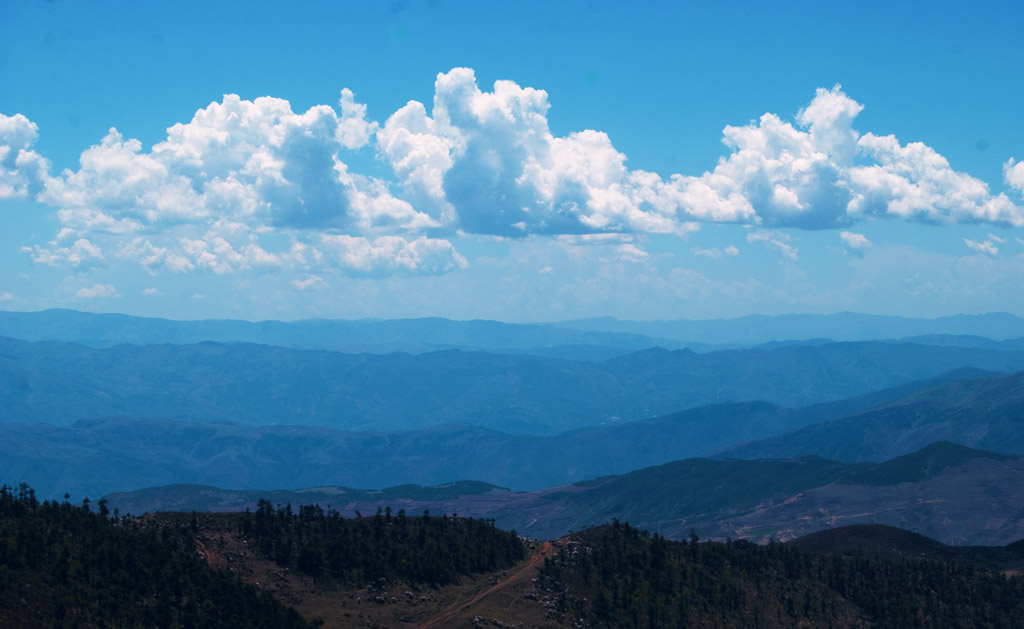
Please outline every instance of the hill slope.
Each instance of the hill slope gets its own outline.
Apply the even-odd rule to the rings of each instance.
[[[810,426],[725,451],[722,456],[749,458],[767,457],[782,458],[811,454],[848,461],[882,460],[913,451],[934,440],[948,440],[974,447],[1005,452],[1024,453],[1024,372],[975,380],[951,382],[875,408],[823,423]]]
[[[967,448],[951,443],[935,443],[913,454],[883,463],[846,463],[811,457],[789,460],[730,460],[688,459],[632,472],[529,493],[514,492],[485,485],[454,485],[446,495],[433,494],[426,498],[419,487],[396,488],[376,495],[341,489],[275,493],[275,501],[298,503],[309,500],[317,491],[327,496],[328,503],[346,513],[368,513],[387,505],[414,513],[425,509],[495,519],[499,525],[538,538],[554,537],[619,518],[674,539],[683,539],[694,529],[704,537],[750,539],[756,541],[787,540],[820,530],[856,523],[878,523],[901,527],[950,544],[1005,544],[1024,537],[1024,460]],[[176,486],[109,495],[111,504],[136,513],[157,508],[239,510],[253,507],[252,498],[259,493]]]
[[[872,556],[895,560],[904,559],[920,559],[932,561],[953,561],[969,563],[988,569],[1008,572],[1019,571],[1024,565],[1024,545],[1019,542],[1002,546],[952,546],[944,544],[925,536],[895,527],[878,524],[860,524],[828,529],[797,538],[787,543],[803,552],[821,554],[833,553],[857,556]]]
[[[179,529],[165,528],[158,530],[139,521],[112,519],[83,507],[53,502],[38,503],[26,487],[13,491],[4,486],[0,494],[0,627],[108,626],[113,627],[311,627],[293,610],[228,571],[212,570],[197,557],[191,536]]]
[[[731,446],[893,400],[946,379],[978,374],[959,370],[929,381],[917,381],[853,398],[793,410],[762,402],[712,405],[633,422],[586,428],[549,436],[515,435],[467,425],[450,425],[405,432],[341,431],[323,427],[283,426],[246,426],[238,424],[116,418],[80,421],[64,428],[45,424],[0,423],[0,477],[30,483],[44,496],[58,497],[67,492],[94,497],[115,491],[178,483],[213,485],[229,488],[321,486],[382,487],[413,482],[436,485],[468,477],[519,490],[534,490],[708,454]]]

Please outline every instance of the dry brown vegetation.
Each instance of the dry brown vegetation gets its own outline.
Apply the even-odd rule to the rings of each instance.
[[[313,578],[262,557],[238,534],[237,514],[208,514],[163,513],[152,516],[158,523],[190,527],[194,516],[197,553],[201,553],[212,567],[225,569],[266,590],[309,620],[322,619],[324,628],[376,627],[380,628],[509,627],[560,627],[567,626],[547,618],[545,609],[532,593],[538,568],[558,547],[551,544],[534,541],[528,542],[530,557],[510,569],[463,578],[459,584],[433,588],[402,583],[367,585],[357,588],[325,578]]]

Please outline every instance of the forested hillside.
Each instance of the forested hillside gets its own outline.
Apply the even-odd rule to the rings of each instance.
[[[590,627],[911,627],[1018,627],[1024,625],[1024,579],[978,569],[970,564],[804,554],[793,547],[776,543],[760,546],[747,542],[673,542],[617,522],[580,533],[569,539],[557,556],[545,562],[535,595],[547,603],[550,617]]]
[[[275,508],[269,501],[261,500],[254,514],[244,513],[239,516],[240,537],[252,541],[261,554],[283,566],[293,567],[310,576],[328,576],[340,582],[358,586],[379,581],[435,585],[453,584],[462,576],[507,568],[525,557],[525,548],[516,534],[495,528],[494,521],[443,516],[408,516],[403,509],[393,514],[390,506],[371,517],[343,518],[333,509],[324,510],[317,505],[304,505],[294,512],[290,504]]]
[[[134,518],[108,513],[108,504],[39,503],[28,486],[13,490],[0,488],[0,626],[300,627],[310,623],[327,627],[492,626],[571,627],[1018,627],[1024,620],[1024,577],[1006,577],[996,571],[1022,557],[1020,542],[1001,548],[956,549],[895,529],[885,529],[884,543],[864,555],[849,546],[864,529],[850,528],[795,544],[727,542],[670,541],[616,520],[546,544],[525,541],[488,520],[383,510],[353,519],[315,506],[275,505],[262,499],[254,512],[225,514],[170,513]]]
[[[251,584],[245,583],[229,571],[211,570],[196,553],[189,529],[151,526],[143,520],[109,517],[104,502],[94,512],[87,502],[81,506],[47,501],[39,503],[31,489],[23,485],[18,490],[0,487],[0,627],[260,627],[275,628],[308,626],[299,614]]]

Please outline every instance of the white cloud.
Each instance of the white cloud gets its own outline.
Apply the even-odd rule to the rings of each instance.
[[[293,113],[287,101],[268,97],[249,102],[231,94],[197,112],[190,122],[172,125],[165,140],[146,152],[139,141],[125,138],[112,128],[101,143],[82,152],[79,169],[46,179],[37,199],[60,208],[58,216],[62,226],[57,241],[78,238],[118,252],[116,258],[136,260],[150,271],[231,273],[324,263],[324,257],[311,255],[295,260],[295,249],[306,250],[324,233],[341,232],[364,237],[416,232],[437,227],[439,223],[389,192],[386,182],[351,172],[338,155],[344,150],[365,146],[377,131],[378,124],[366,120],[366,106],[356,103],[350,90],[341,91],[340,115],[329,106],[316,106],[303,113]],[[3,119],[14,130],[0,137],[5,146],[26,146],[35,138],[35,126],[23,116]],[[66,247],[49,246],[23,249],[38,263],[53,264],[63,260],[78,265],[81,259]],[[273,250],[262,245],[264,235],[288,234],[291,249]],[[414,268],[408,261],[396,261],[396,268]],[[8,160],[4,161],[4,176],[8,178]]]
[[[38,127],[21,113],[10,116],[0,114],[0,200],[33,197],[41,191],[44,182],[48,175],[49,162],[30,149],[37,139]]]
[[[378,123],[366,120],[366,105],[355,102],[353,91],[345,87],[341,92],[339,103],[341,114],[336,135],[341,145],[349,149],[357,149],[368,144],[379,128]]]
[[[81,153],[78,166],[51,177],[49,163],[31,149],[39,131],[25,115],[0,116],[0,198],[33,198],[56,207],[61,227],[54,242],[22,249],[40,264],[80,264],[104,260],[66,243],[86,242],[116,259],[134,260],[151,272],[239,273],[286,268],[304,275],[338,270],[357,273],[441,273],[468,264],[445,237],[467,234],[519,239],[536,233],[576,238],[609,234],[662,233],[685,237],[705,223],[733,222],[759,228],[749,238],[796,260],[796,249],[775,228],[847,228],[863,220],[884,217],[932,223],[963,222],[1023,226],[1024,208],[970,175],[955,171],[944,157],[920,141],[901,144],[896,137],[857,132],[853,124],[864,107],[837,87],[819,90],[791,121],[770,112],[747,124],[724,127],[723,141],[730,151],[712,169],[697,175],[655,173],[631,169],[606,132],[589,128],[556,137],[548,125],[549,100],[546,91],[497,80],[490,91],[480,90],[473,69],[456,68],[437,75],[431,108],[412,100],[378,125],[348,88],[341,91],[338,102],[295,113],[287,100],[269,97],[246,100],[231,94],[197,111],[190,121],[170,126],[165,140],[149,148],[112,128],[100,142]],[[383,179],[354,172],[345,160],[346,152],[371,145],[393,174]],[[1006,185],[1024,194],[1024,164],[1011,159],[1003,165]],[[692,249],[694,256],[738,255],[738,249]]]
[[[169,127],[167,139],[146,152],[138,140],[126,139],[113,128],[101,142],[82,153],[80,169],[49,181],[41,200],[68,210],[90,210],[133,222],[137,229],[216,220],[242,221],[253,226],[301,229],[347,228],[370,232],[381,229],[417,229],[434,225],[431,219],[388,193],[385,185],[375,179],[349,173],[338,152],[367,144],[377,125],[365,121],[365,106],[355,103],[351,91],[342,92],[340,118],[332,107],[320,104],[301,114],[293,113],[287,100],[265,97],[250,102],[231,94],[197,112],[191,121]]]
[[[739,249],[734,246],[728,246],[722,249],[716,248],[707,248],[707,249],[696,247],[690,249],[691,254],[698,256],[707,257],[713,259],[718,259],[724,255],[726,256],[735,257],[739,255]]]
[[[321,277],[316,275],[310,275],[302,279],[296,279],[291,282],[292,286],[297,290],[302,291],[315,291],[325,289],[330,285]]]
[[[0,293],[0,302],[4,302],[11,301],[15,300],[15,296],[9,292]]]
[[[356,274],[377,275],[395,272],[410,274],[420,273],[437,274],[468,267],[468,263],[464,257],[457,253],[451,243],[446,240],[419,237],[411,241],[397,236],[385,236],[373,239],[343,235],[323,235],[320,242],[325,258],[329,259],[342,268]]]
[[[109,284],[101,284],[97,283],[91,287],[81,287],[75,294],[76,297],[84,299],[106,298],[117,297],[121,296],[115,288]]]
[[[76,268],[106,262],[106,258],[99,247],[85,238],[80,238],[68,246],[58,246],[57,241],[51,241],[48,248],[37,245],[30,247],[22,247],[21,252],[30,256],[35,263],[53,266],[64,263],[69,264]]]
[[[721,250],[714,248],[705,249],[696,247],[692,247],[690,250],[691,254],[698,256],[709,257],[707,258],[715,259],[720,258],[722,254]]]
[[[693,220],[734,221],[753,217],[749,205],[739,198],[705,200],[706,190],[701,182],[676,176],[667,181],[656,174],[625,168],[626,156],[613,148],[610,138],[601,131],[585,130],[555,138],[547,123],[548,93],[506,81],[496,81],[492,92],[480,91],[472,69],[458,68],[437,76],[432,113],[415,100],[396,112],[377,135],[379,149],[411,196],[427,203],[434,218],[466,232],[519,237],[532,233],[564,234],[616,231],[669,233],[693,231]]]
[[[623,244],[616,247],[616,253],[620,261],[636,263],[645,261],[649,258],[649,254],[647,252],[632,244]]]
[[[163,295],[162,291],[154,287],[150,287],[143,290],[141,294],[148,297],[153,296],[159,296]]]
[[[954,171],[945,158],[926,145],[916,141],[902,146],[894,136],[876,136],[868,132],[857,141],[863,154],[876,164],[849,168],[846,173],[853,196],[849,205],[849,215],[854,217],[879,216],[891,216],[931,223],[980,222],[1019,226],[1024,225],[1024,208],[1016,205],[1004,194],[993,196],[985,183],[964,173]]]
[[[997,256],[999,250],[993,242],[989,240],[979,242],[964,238],[963,241],[968,247],[978,253],[990,256]]]
[[[1007,184],[1018,191],[1022,195],[1024,195],[1024,162],[1017,162],[1011,157],[1004,165],[1004,177]]]
[[[994,242],[996,242],[1002,244],[1007,242],[1007,240],[1006,239],[995,235],[991,233],[990,232],[987,236],[987,237]]]
[[[747,234],[746,240],[751,243],[760,242],[769,248],[778,252],[787,259],[795,262],[798,258],[798,250],[790,244],[791,238],[788,234],[782,232],[771,230],[761,230]]]
[[[459,68],[438,76],[431,117],[421,103],[411,102],[390,118],[378,135],[378,147],[411,195],[427,201],[436,219],[472,233],[494,233],[515,237],[530,233],[570,233],[584,231],[676,232],[686,221],[747,223],[815,229],[849,225],[870,216],[889,216],[928,222],[983,222],[1024,225],[1024,210],[1002,194],[993,196],[984,182],[953,170],[942,156],[920,142],[901,145],[893,136],[860,135],[851,125],[863,107],[836,87],[818,90],[811,103],[797,114],[795,125],[770,112],[751,125],[725,127],[722,140],[733,151],[712,170],[699,176],[671,175],[667,180],[653,173],[625,168],[626,156],[615,150],[607,134],[590,129],[559,137],[551,135],[547,122],[548,101],[546,92],[498,80],[491,92],[480,91],[471,69]],[[1006,181],[1024,181],[1024,170],[1009,162]]]
[[[846,231],[841,231],[840,237],[847,251],[856,255],[862,256],[866,250],[873,246],[871,242],[863,234]]]

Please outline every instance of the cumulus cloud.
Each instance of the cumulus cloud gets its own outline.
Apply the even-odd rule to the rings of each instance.
[[[861,257],[865,251],[873,246],[871,242],[863,234],[846,231],[842,231],[840,234],[841,239],[846,250],[847,251]]]
[[[168,129],[167,139],[146,152],[138,140],[126,139],[113,127],[101,142],[82,153],[78,171],[65,170],[60,177],[50,179],[40,199],[70,212],[101,214],[137,231],[206,220],[229,220],[279,228],[310,229],[344,228],[370,232],[379,228],[418,229],[434,225],[430,218],[389,194],[383,182],[349,172],[338,152],[366,145],[377,126],[365,120],[365,106],[355,103],[351,91],[343,91],[340,116],[328,105],[315,106],[303,113],[294,113],[286,100],[264,97],[249,101],[230,94],[198,111],[189,123],[178,123]]]
[[[308,270],[326,261],[314,244],[326,233],[352,234],[353,242],[368,242],[383,236],[398,238],[404,243],[416,242],[420,232],[439,226],[438,222],[390,193],[386,181],[350,172],[340,157],[343,151],[367,146],[378,129],[378,123],[366,120],[366,109],[347,88],[339,99],[340,115],[330,106],[317,106],[295,114],[287,101],[268,97],[248,101],[231,94],[197,112],[190,122],[172,125],[165,140],[145,151],[140,141],[124,137],[113,127],[100,143],[82,152],[78,169],[31,179],[24,167],[26,150],[36,137],[36,126],[22,115],[0,119],[0,197],[24,196],[36,189],[36,199],[59,208],[60,231],[52,244],[22,249],[37,263],[79,265],[104,259],[95,242],[116,253],[115,258],[134,260],[150,271],[231,273],[292,267]],[[425,252],[422,245],[384,248],[403,258],[385,262],[379,255],[372,258],[378,269],[396,268],[405,272],[446,267],[441,247]],[[292,242],[283,250],[273,250],[260,243],[266,235],[286,234]],[[466,261],[453,251],[447,262],[456,268]],[[368,261],[364,260],[356,268],[365,273]],[[76,239],[74,245],[59,244]]]
[[[328,287],[328,283],[321,277],[316,275],[310,275],[302,279],[296,279],[291,282],[294,289],[301,291],[314,291],[321,290]]]
[[[769,112],[745,124],[725,126],[722,140],[730,152],[703,174],[660,174],[631,168],[605,132],[586,128],[558,137],[548,124],[549,98],[545,91],[501,80],[482,90],[471,68],[456,68],[436,76],[431,107],[412,100],[378,124],[350,90],[342,89],[337,103],[294,112],[288,101],[268,96],[248,101],[232,94],[197,111],[190,121],[171,125],[164,140],[149,148],[113,129],[80,156],[78,167],[51,176],[48,162],[32,150],[39,130],[25,115],[0,116],[0,198],[33,198],[56,207],[61,228],[52,244],[24,249],[37,263],[78,265],[103,258],[73,249],[83,239],[116,258],[136,261],[150,271],[232,273],[289,268],[305,278],[331,269],[357,273],[442,273],[468,264],[447,239],[463,233],[514,239],[536,234],[578,237],[607,234],[666,233],[684,237],[706,223],[737,223],[758,228],[748,237],[796,260],[797,251],[779,229],[846,229],[866,219],[889,218],[931,223],[982,222],[1006,226],[1024,226],[1024,208],[976,178],[953,169],[944,157],[921,142],[902,143],[894,136],[857,132],[854,124],[863,107],[838,87],[818,89],[811,101],[791,119]],[[345,160],[346,152],[371,147],[392,172],[385,178],[356,173]],[[1006,185],[1024,195],[1024,164],[1011,159],[1003,165]],[[692,249],[694,256],[738,255],[737,249]],[[849,251],[864,250],[842,235]]]
[[[964,238],[963,241],[969,248],[978,253],[994,257],[994,256],[998,255],[999,249],[991,240],[986,240],[979,242]]]
[[[51,241],[48,248],[37,245],[30,247],[22,247],[21,252],[30,256],[35,263],[51,266],[66,263],[76,268],[107,262],[100,248],[85,238],[81,238],[66,246],[58,246],[57,241]]]
[[[34,197],[41,191],[50,167],[49,162],[30,148],[35,142],[38,134],[37,125],[21,114],[7,116],[0,113],[0,200]]]
[[[1017,162],[1011,157],[1004,165],[1004,177],[1007,184],[1018,191],[1022,195],[1024,195],[1024,162]]]
[[[438,274],[467,267],[468,263],[447,240],[419,237],[411,241],[397,236],[386,236],[370,239],[345,235],[323,235],[320,244],[325,256],[343,268],[357,274],[375,275],[396,272],[407,274],[423,273],[428,274]]]
[[[722,140],[732,151],[712,170],[698,176],[674,175],[667,177],[626,167],[626,156],[616,150],[605,133],[588,129],[560,137],[552,136],[547,123],[548,101],[546,92],[498,80],[490,93],[479,89],[472,69],[458,68],[438,76],[431,115],[422,103],[410,102],[391,117],[378,134],[378,146],[409,194],[425,202],[436,219],[469,232],[520,236],[530,233],[576,233],[591,231],[675,232],[688,222],[729,222],[809,229],[842,227],[870,217],[894,217],[925,222],[984,222],[1024,226],[1024,210],[1002,194],[993,195],[983,181],[953,170],[945,158],[921,142],[902,144],[892,135],[859,134],[852,125],[864,106],[848,97],[839,86],[818,90],[813,100],[790,123],[769,112],[747,125],[725,127]],[[1024,185],[1024,168],[1010,160],[1005,169],[1010,186]]]
[[[75,294],[76,297],[84,299],[106,298],[119,297],[121,296],[113,286],[109,284],[101,284],[97,283],[91,287],[81,287]]]
[[[1018,226],[1024,225],[1024,208],[1015,204],[1004,194],[992,196],[986,183],[966,174],[954,171],[945,158],[923,143],[917,142],[901,145],[894,136],[877,136],[867,133],[858,140],[862,153],[877,163],[849,168],[847,174],[853,196],[848,206],[848,213],[850,217],[891,216],[930,223],[979,222]]]
[[[746,239],[750,243],[760,242],[770,249],[775,250],[788,260],[795,261],[798,259],[798,250],[790,244],[791,238],[789,234],[774,230],[761,230],[747,234]]]
[[[497,80],[491,92],[481,91],[470,68],[457,68],[437,76],[432,111],[429,116],[423,103],[412,101],[389,118],[377,136],[379,150],[392,167],[407,193],[427,206],[435,219],[465,232],[517,237],[535,233],[568,234],[617,231],[665,233],[686,233],[694,230],[693,220],[738,221],[756,218],[747,201],[735,195],[721,198],[708,193],[706,182],[677,175],[666,180],[654,173],[626,168],[626,156],[615,149],[605,132],[585,129],[560,138],[551,134],[546,116],[549,108],[547,92]]]

